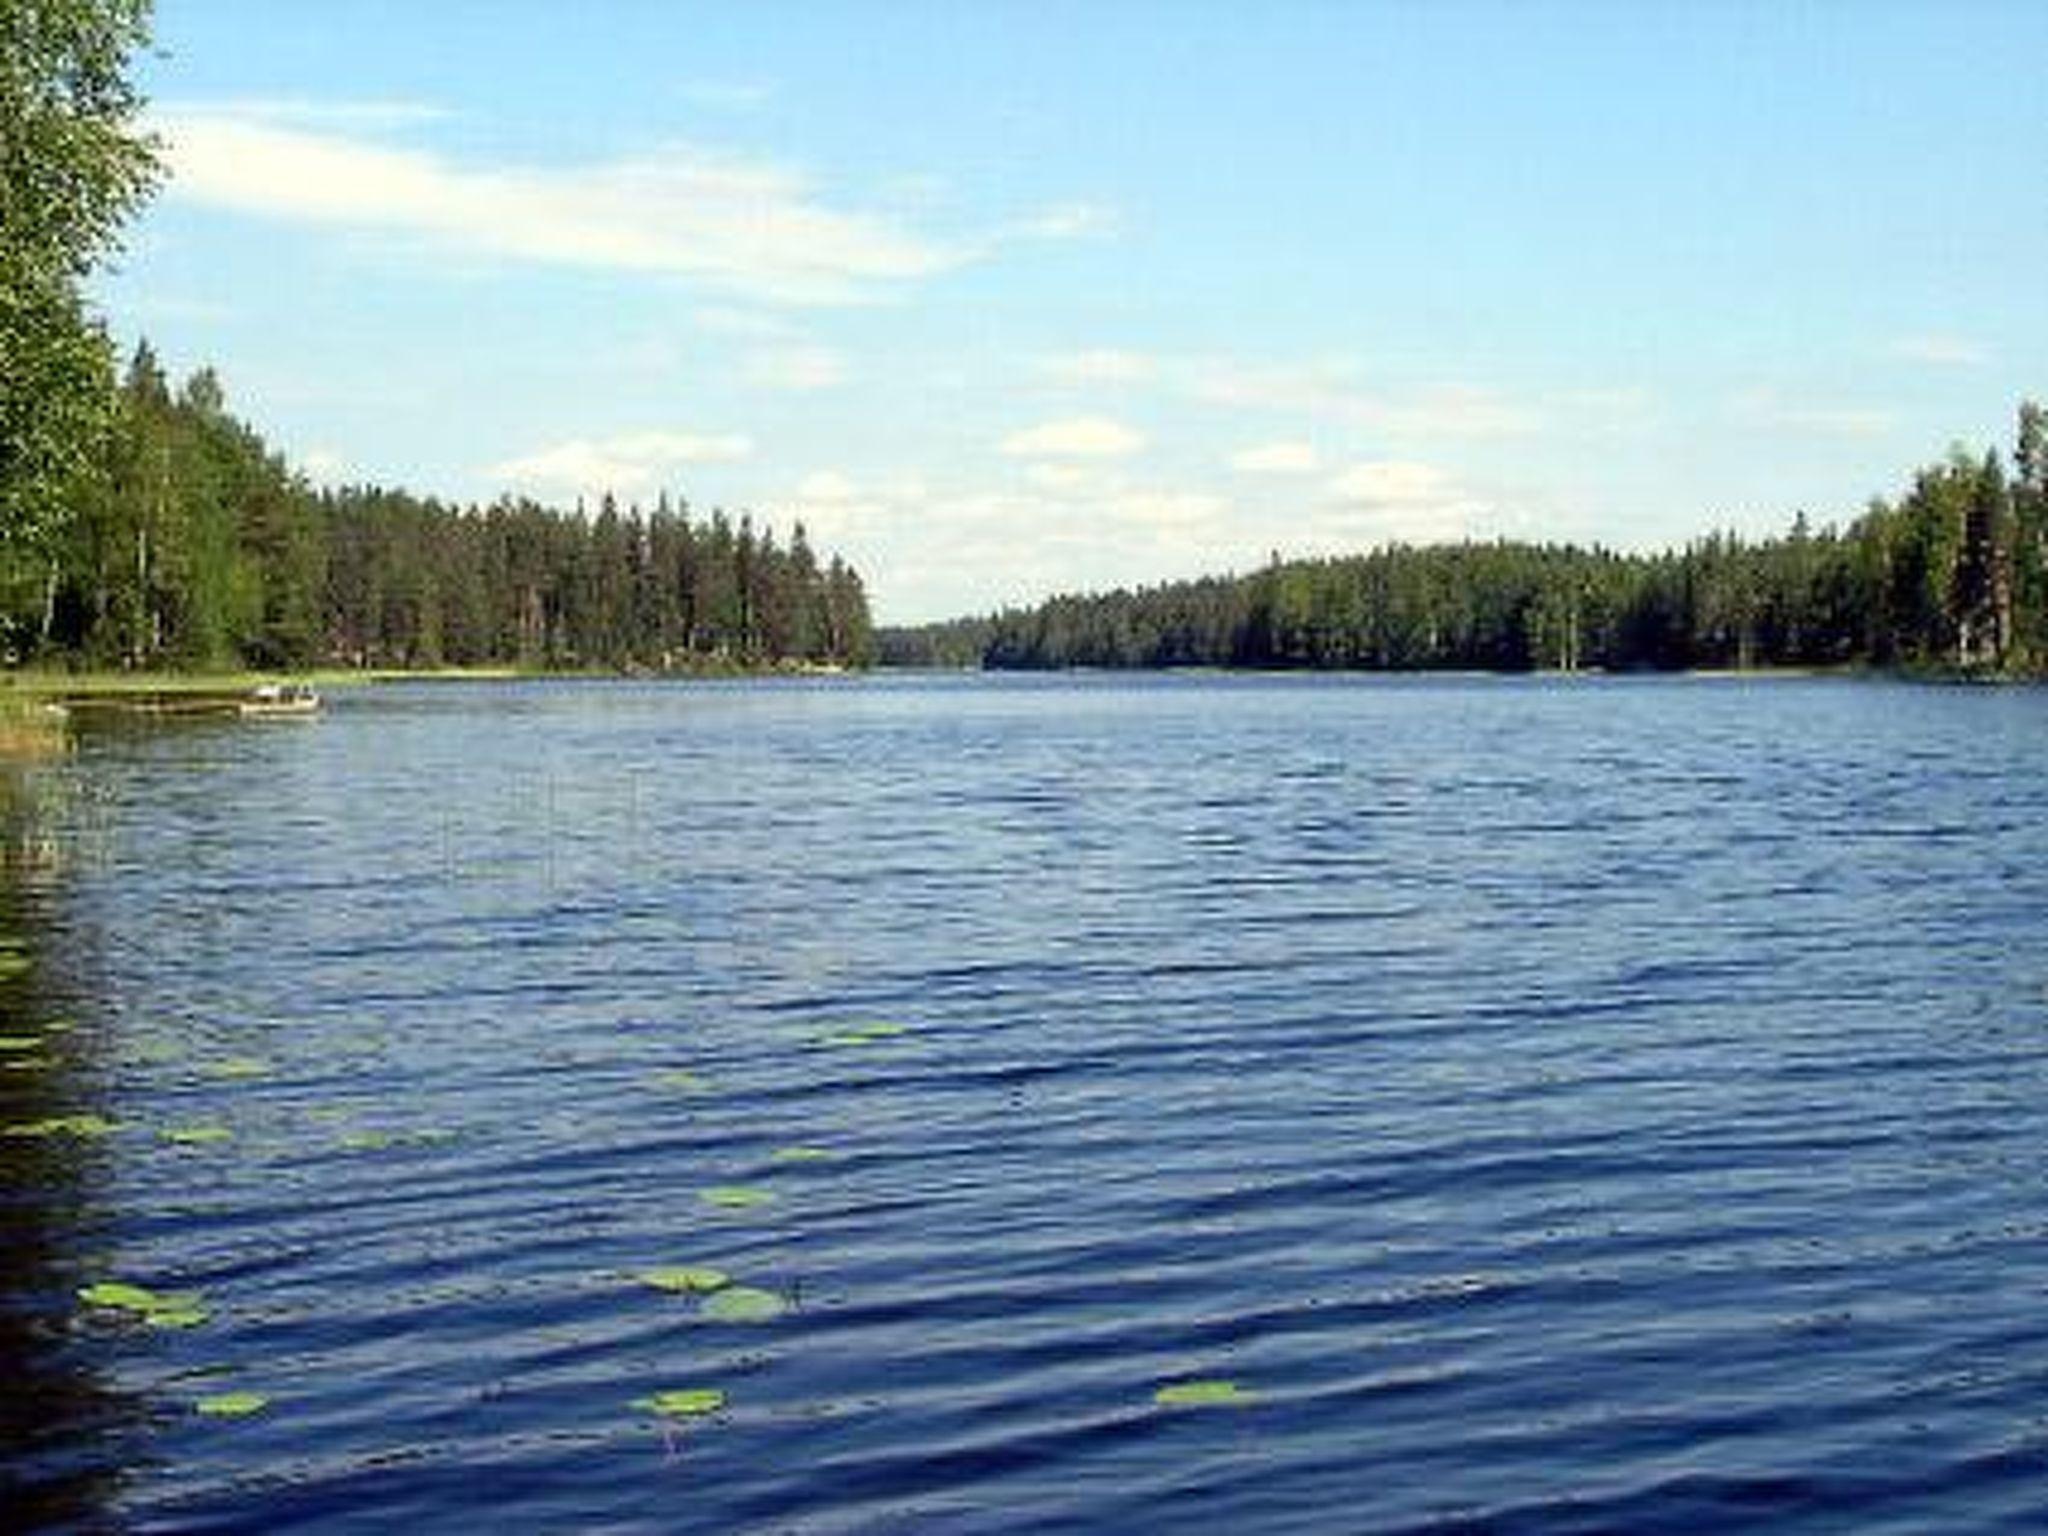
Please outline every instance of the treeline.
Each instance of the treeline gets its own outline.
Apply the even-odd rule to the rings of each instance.
[[[1401,670],[1663,669],[1857,665],[1987,673],[2048,672],[2048,411],[2026,404],[2010,471],[1997,454],[1956,453],[1921,472],[1897,501],[1877,500],[1848,527],[1811,528],[1802,515],[1784,537],[1757,542],[1719,533],[1663,555],[1624,555],[1598,548],[1504,542],[1418,547],[1391,545],[1357,557],[1274,563],[1255,574],[1053,599],[1036,607],[879,635],[884,665],[1023,668],[1192,666]]]
[[[799,524],[785,543],[746,516],[697,518],[667,503],[621,511],[608,495],[593,517],[509,499],[478,509],[371,487],[316,491],[227,410],[217,378],[202,370],[174,391],[146,345],[128,367],[99,463],[79,477],[61,535],[11,559],[6,617],[11,656],[122,668],[496,665],[632,670],[866,665],[873,641],[862,579],[837,556],[820,561]]]

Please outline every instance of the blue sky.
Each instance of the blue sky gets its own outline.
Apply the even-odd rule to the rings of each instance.
[[[2017,400],[2048,391],[2047,91],[2048,5],[2021,3],[1286,3],[626,3],[158,0],[158,52],[142,69],[173,175],[98,293],[117,335],[150,337],[174,369],[218,366],[235,407],[317,479],[394,483],[455,499],[679,496],[808,530],[860,566],[884,621],[935,618],[1063,591],[1250,567],[1267,556],[1494,534],[1657,546],[1717,527],[1773,532],[1797,510],[1838,521],[1955,441],[2004,444]]]

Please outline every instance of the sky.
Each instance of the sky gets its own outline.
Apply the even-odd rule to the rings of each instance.
[[[1719,527],[1754,534],[1850,518],[1952,444],[2005,445],[2017,401],[2048,392],[2047,6],[2036,0],[1519,1],[765,0],[710,5],[638,0],[158,0],[156,49],[138,68],[170,174],[94,295],[117,338],[147,337],[175,372],[215,366],[234,409],[317,483],[398,485],[456,501],[675,498],[807,534],[860,569],[880,621],[904,623],[1403,540],[1514,537],[1662,548]]]

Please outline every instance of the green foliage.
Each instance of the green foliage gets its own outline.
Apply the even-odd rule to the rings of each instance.
[[[1415,548],[1396,545],[1341,559],[1273,563],[1255,574],[1055,599],[995,616],[883,633],[878,642],[885,664],[1033,669],[1191,666],[1381,670],[1610,670],[1875,665],[1977,672],[2037,672],[2048,666],[2048,412],[2023,405],[2012,479],[1997,457],[1956,453],[1920,473],[1898,505],[1877,502],[1849,528],[1812,530],[1802,514],[1783,538],[1754,542],[1715,533],[1667,554],[1624,556],[1597,548],[1496,542]]]
[[[128,58],[148,38],[148,0],[0,0],[0,613],[13,651],[49,627],[56,548],[80,491],[96,470],[112,404],[112,362],[104,335],[80,302],[79,284],[112,249],[122,225],[148,195],[157,170],[150,142],[134,128],[141,101],[125,74]]]
[[[605,500],[594,519],[517,500],[464,510],[402,492],[366,486],[316,492],[227,409],[218,379],[204,370],[173,392],[148,345],[138,348],[115,398],[112,427],[50,566],[46,641],[53,654],[97,667],[294,670],[319,664],[391,668],[500,665],[621,672],[866,665],[873,641],[861,579],[835,556],[821,569],[799,527],[787,550],[745,518],[736,531],[720,512],[703,524],[663,501],[651,515]]]

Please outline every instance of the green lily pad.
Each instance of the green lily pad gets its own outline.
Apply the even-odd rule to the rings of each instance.
[[[269,1406],[270,1398],[262,1393],[251,1391],[235,1391],[198,1399],[193,1406],[203,1416],[228,1419],[244,1418],[259,1413]]]
[[[77,1293],[80,1299],[93,1306],[111,1309],[146,1312],[168,1305],[167,1298],[143,1286],[117,1281],[103,1281],[81,1288]]]
[[[731,1286],[712,1294],[702,1306],[701,1315],[706,1319],[719,1322],[752,1323],[770,1321],[783,1315],[789,1309],[785,1300],[775,1292],[748,1286]]]
[[[730,1283],[730,1278],[724,1271],[704,1266],[685,1266],[653,1269],[641,1272],[637,1277],[643,1284],[665,1291],[686,1294],[707,1293],[719,1290]]]
[[[732,1185],[734,1186],[714,1186],[701,1191],[700,1197],[706,1204],[725,1209],[741,1209],[757,1207],[771,1202],[776,1198],[771,1192],[757,1187]]]
[[[776,1149],[772,1154],[772,1160],[785,1163],[804,1163],[830,1160],[834,1154],[826,1148],[806,1145],[795,1145]]]
[[[1160,1406],[1179,1407],[1244,1406],[1257,1401],[1256,1394],[1232,1381],[1217,1379],[1204,1379],[1183,1382],[1161,1387],[1153,1397]]]
[[[210,1315],[197,1296],[190,1293],[161,1293],[127,1282],[107,1281],[81,1288],[77,1295],[90,1306],[131,1315],[153,1328],[180,1329],[198,1326],[206,1322]]]
[[[106,1136],[116,1129],[112,1121],[90,1113],[64,1116],[8,1126],[0,1133],[12,1137],[45,1137],[59,1135],[71,1135],[83,1138]]]
[[[726,1395],[721,1390],[704,1388],[669,1389],[633,1401],[632,1406],[664,1418],[692,1418],[711,1414],[723,1408],[726,1402]]]
[[[906,1026],[893,1023],[875,1023],[853,1028],[831,1031],[819,1037],[819,1043],[834,1046],[862,1046],[903,1035],[908,1032]]]
[[[212,1123],[168,1128],[159,1133],[161,1140],[169,1144],[183,1146],[203,1146],[220,1144],[232,1140],[234,1132],[226,1126]]]

